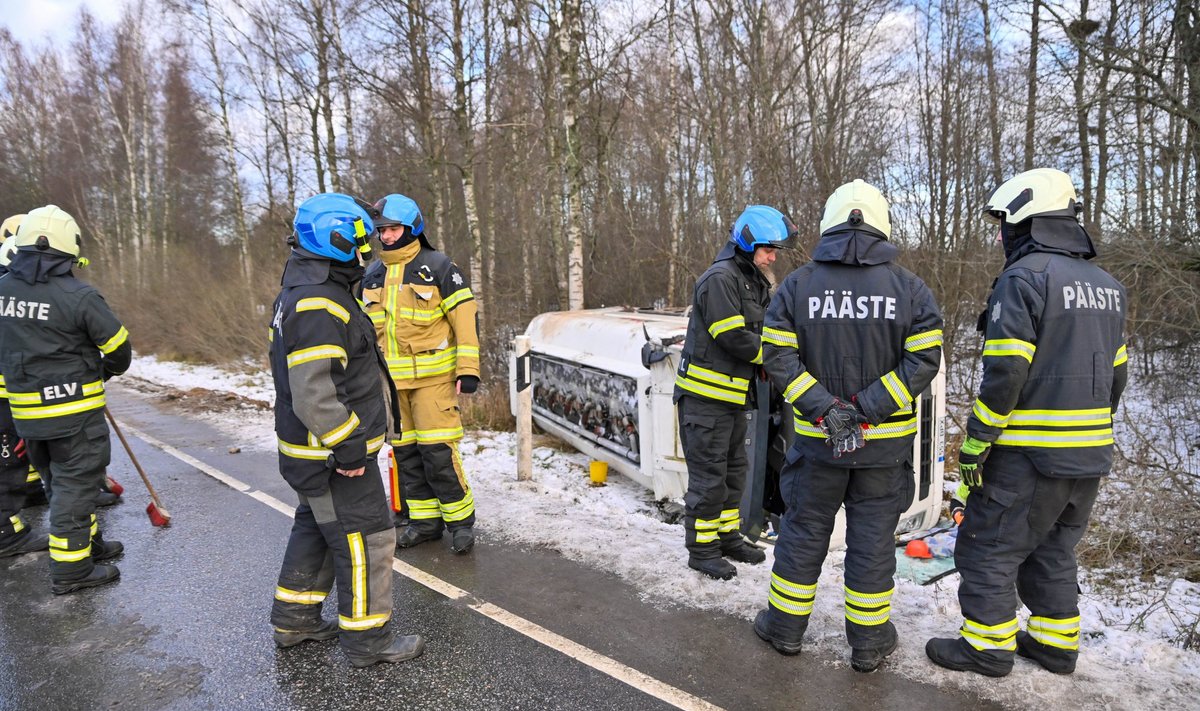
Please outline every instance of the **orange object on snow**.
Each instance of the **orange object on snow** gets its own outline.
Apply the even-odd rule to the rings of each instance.
[[[909,542],[906,546],[905,550],[905,554],[910,557],[919,558],[924,558],[928,559],[933,557],[927,544],[924,540],[918,539]]]

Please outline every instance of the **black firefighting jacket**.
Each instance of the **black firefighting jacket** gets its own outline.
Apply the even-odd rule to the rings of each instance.
[[[1042,474],[1052,477],[1105,476],[1111,468],[1113,439],[1112,418],[1127,379],[1126,350],[1123,333],[1127,304],[1125,288],[1104,270],[1070,253],[1032,243],[1005,268],[994,287],[981,320],[985,334],[982,383],[967,426],[969,436],[1024,452]]]
[[[752,263],[751,256],[737,250],[733,243],[727,243],[708,270],[702,274],[695,285],[693,303],[681,359],[676,375],[673,401],[685,395],[741,407],[748,406],[750,383],[763,359],[761,335],[766,308],[769,303],[769,283]]]
[[[22,250],[13,257],[9,273],[0,278],[0,371],[17,433],[23,438],[35,440],[55,439],[75,435],[105,404],[104,380],[125,372],[131,361],[132,351],[127,331],[96,289],[72,276],[70,257]]]
[[[362,466],[382,448],[387,427],[385,398],[386,369],[376,346],[372,324],[352,294],[352,287],[361,275],[361,267],[336,264],[294,249],[284,270],[281,291],[275,302],[270,330],[270,360],[276,390],[275,421],[281,474],[296,491],[313,497],[325,491],[334,468],[353,469]]]
[[[914,402],[937,373],[941,363],[942,319],[930,289],[917,276],[892,262],[897,248],[870,232],[848,229],[824,234],[815,251],[813,261],[791,273],[780,286],[768,309],[764,334],[766,371],[794,408],[795,448],[817,463],[846,468],[884,467],[911,460],[912,440],[918,426]],[[836,399],[856,403],[869,421],[865,447],[835,460],[817,423]]]

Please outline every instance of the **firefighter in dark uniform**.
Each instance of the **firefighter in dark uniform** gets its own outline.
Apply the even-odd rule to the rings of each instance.
[[[17,434],[8,401],[3,376],[0,374],[0,557],[10,557],[26,553],[47,550],[48,541],[44,535],[33,535],[27,523],[20,515],[21,509],[29,504],[26,495],[28,472],[33,471],[29,466],[24,443]],[[0,279],[8,270],[8,265],[16,250],[15,233],[24,215],[17,215],[6,219],[1,228],[4,238],[0,251]],[[40,476],[36,483],[40,491],[41,487]]]
[[[846,506],[845,631],[852,650],[851,663],[855,671],[872,672],[897,646],[896,630],[889,618],[895,573],[894,534],[900,516],[912,499],[912,442],[918,426],[915,401],[940,369],[943,321],[930,289],[916,275],[892,263],[899,250],[889,242],[891,228],[887,202],[877,189],[859,179],[838,188],[826,202],[812,261],[790,274],[779,287],[768,312],[764,334],[767,373],[793,407],[795,436],[780,481],[787,507],[776,546],[767,609],[757,614],[754,631],[782,654],[799,654],[837,512]]]
[[[95,517],[96,494],[104,485],[104,472],[110,458],[109,434],[103,411],[105,403],[104,381],[127,370],[132,354],[127,332],[97,290],[73,277],[72,268],[80,259],[80,230],[75,220],[62,209],[50,204],[27,213],[16,234],[17,251],[9,265],[9,274],[0,279],[0,365],[17,434],[24,440],[30,461],[43,476],[50,500],[49,535],[51,590],[58,595],[118,580],[117,566],[97,563],[118,555],[124,548],[119,542],[103,540]]]
[[[374,340],[372,324],[353,295],[363,272],[358,253],[369,251],[369,235],[375,230],[365,204],[343,194],[329,193],[315,196],[302,203],[295,214],[291,254],[286,264],[270,327],[270,358],[276,393],[275,416],[281,474],[300,498],[270,612],[275,641],[279,648],[338,636],[351,664],[362,668],[380,662],[401,662],[421,655],[425,644],[421,636],[397,636],[392,628],[392,568],[395,532],[377,461],[386,434],[385,371]],[[320,607],[337,581],[338,621],[323,620]]]
[[[404,548],[442,539],[443,529],[449,530],[451,550],[463,555],[474,546],[475,503],[457,446],[464,434],[457,396],[476,392],[480,381],[476,301],[466,277],[448,256],[430,246],[418,205],[405,195],[389,194],[375,204],[382,246],[381,261],[369,269],[363,283],[363,299],[398,394],[399,417],[404,429],[395,433],[391,443],[395,463],[392,485],[394,510],[407,512],[407,525],[397,538],[397,546]]]
[[[1014,653],[1034,660],[1052,673],[1074,672],[1080,635],[1075,547],[1084,534],[1101,479],[1111,471],[1113,441],[1112,418],[1128,376],[1123,331],[1127,304],[1124,286],[1088,260],[1095,256],[1094,244],[1076,217],[1082,208],[1068,175],[1055,169],[1037,169],[1017,175],[999,187],[988,201],[984,215],[998,223],[1006,261],[979,321],[984,334],[983,375],[959,456],[960,473],[971,488],[954,558],[961,577],[959,599],[964,619],[958,639],[930,639],[925,651],[939,666],[1000,677],[1012,671]],[[1031,613],[1027,631],[1019,631],[1017,594]]]
[[[697,279],[684,347],[676,376],[673,399],[677,405],[680,439],[688,469],[688,487],[685,497],[685,538],[689,567],[715,579],[730,580],[738,570],[722,556],[754,565],[765,560],[765,553],[741,538],[739,508],[747,470],[746,440],[749,414],[754,405],[751,385],[762,365],[762,327],[771,286],[763,272],[774,262],[777,249],[789,245],[796,228],[780,211],[764,205],[749,205],[734,223],[729,239],[707,271]]]

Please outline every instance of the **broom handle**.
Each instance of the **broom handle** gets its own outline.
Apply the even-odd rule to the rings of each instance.
[[[156,507],[161,509],[163,506],[156,492],[133,452],[116,421],[107,407],[105,405],[104,410],[107,417],[132,462],[145,485]]]

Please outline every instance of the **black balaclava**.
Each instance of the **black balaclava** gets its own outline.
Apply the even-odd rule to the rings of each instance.
[[[21,249],[13,257],[8,269],[13,276],[29,284],[48,281],[50,277],[70,275],[75,260],[72,256],[56,250],[40,251]]]
[[[887,240],[883,233],[865,225],[852,226],[847,222],[827,230],[823,233],[813,253],[813,260],[820,262],[833,262],[857,266],[867,266],[887,263],[893,261],[898,254],[898,249]]]

